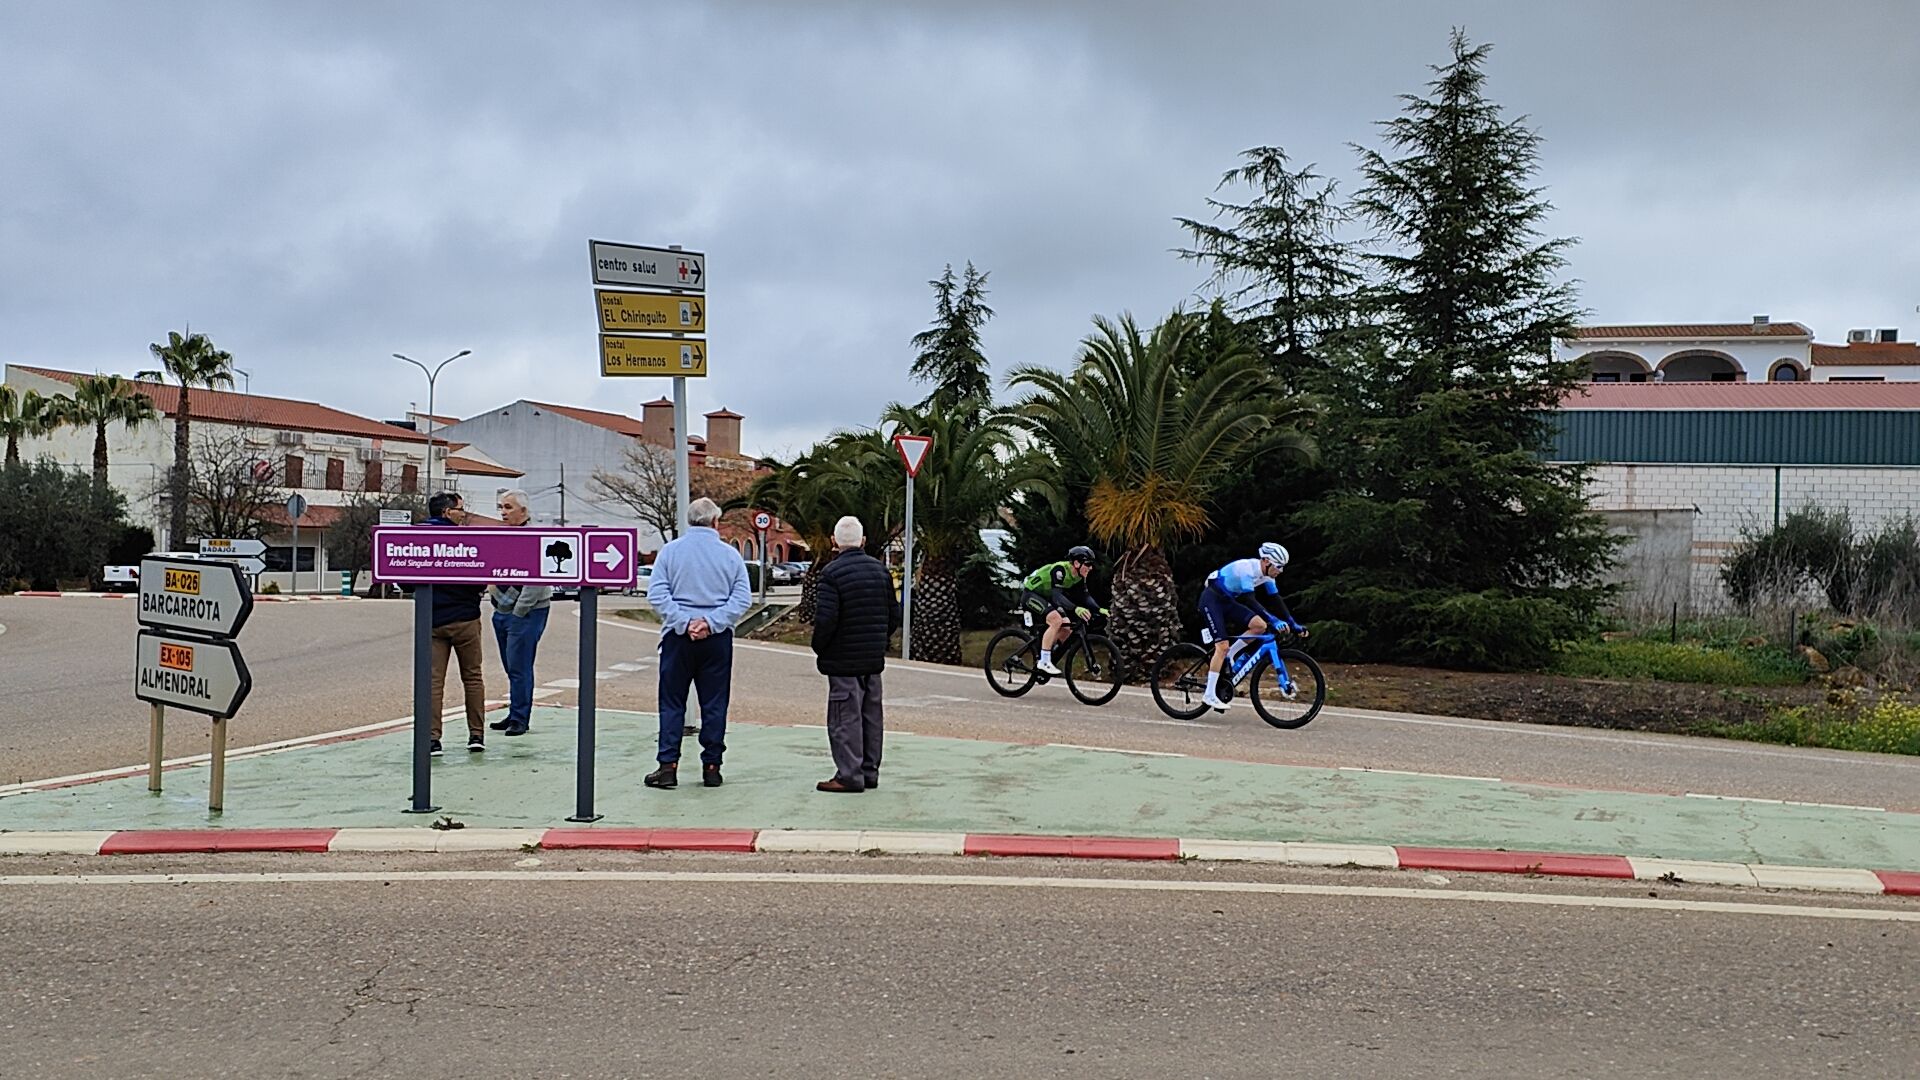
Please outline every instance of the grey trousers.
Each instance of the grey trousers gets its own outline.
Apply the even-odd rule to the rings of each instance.
[[[865,676],[828,676],[829,691],[826,723],[831,751],[835,765],[835,777],[850,786],[864,787],[877,784],[882,752],[883,730],[882,675]]]

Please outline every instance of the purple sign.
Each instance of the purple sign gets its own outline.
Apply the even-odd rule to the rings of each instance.
[[[555,585],[576,584],[582,582],[583,533],[577,529],[534,527],[508,528],[395,526],[376,528],[373,534],[374,575],[381,580],[406,583],[529,584]]]
[[[637,533],[634,529],[588,527],[582,531],[585,555],[583,584],[598,587],[626,588],[637,584]]]

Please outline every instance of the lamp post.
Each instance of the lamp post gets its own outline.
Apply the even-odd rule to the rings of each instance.
[[[420,362],[402,354],[397,353],[391,354],[396,358],[416,366],[426,374],[429,384],[429,407],[427,421],[429,438],[426,494],[430,499],[434,493],[433,480],[435,413],[435,385],[438,375],[443,368],[454,361],[470,354],[472,350],[461,350],[430,369]]]

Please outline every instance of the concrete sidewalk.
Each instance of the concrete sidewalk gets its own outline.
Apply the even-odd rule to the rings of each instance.
[[[817,794],[812,785],[832,773],[821,729],[735,724],[730,731],[725,787],[700,787],[694,740],[685,742],[687,782],[671,793],[643,789],[639,779],[653,767],[654,717],[604,710],[599,720],[598,827],[939,831],[1372,844],[1576,853],[1616,853],[1649,858],[1920,871],[1920,815],[1832,807],[1591,791],[1460,778],[1256,764],[898,734],[889,737],[881,790],[855,796]],[[240,757],[229,761],[225,813],[208,812],[205,765],[169,770],[162,794],[146,792],[144,774],[0,797],[0,831],[427,827],[428,819],[402,813],[410,794],[410,735],[398,730],[365,738]],[[490,737],[488,752],[471,756],[457,745],[433,764],[434,800],[446,815],[475,828],[563,827],[574,808],[574,713],[539,707],[529,738]]]

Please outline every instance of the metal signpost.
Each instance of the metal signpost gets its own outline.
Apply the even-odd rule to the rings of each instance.
[[[690,490],[686,378],[707,376],[707,341],[683,335],[706,333],[705,255],[672,245],[663,248],[588,240],[593,284],[616,287],[595,289],[602,377],[663,376],[673,379],[675,490],[677,532],[685,534]]]
[[[286,505],[286,512],[292,528],[292,546],[290,556],[290,593],[298,594],[299,530],[299,520],[306,512],[308,505],[304,497],[296,493],[289,496]],[[316,568],[316,585],[318,584]]]
[[[769,590],[768,574],[769,568],[767,535],[772,523],[772,516],[767,511],[759,510],[754,512],[752,522],[758,536],[760,573],[759,579],[760,589],[760,599],[764,604]]]
[[[549,527],[494,528],[381,526],[373,530],[373,573],[380,580],[415,584],[413,792],[407,813],[431,813],[440,809],[431,803],[431,720],[440,703],[430,700],[432,596],[435,585],[580,585],[581,622],[579,671],[576,812],[568,821],[597,821],[592,809],[597,671],[597,599],[600,588],[629,588],[637,582],[638,536],[633,528]]]
[[[165,708],[170,706],[211,716],[213,721],[209,810],[223,810],[227,722],[237,711],[251,690],[251,678],[235,640],[251,613],[254,600],[239,567],[231,562],[198,559],[185,555],[155,555],[141,561],[138,621],[141,627],[136,643],[135,697],[150,704],[149,791],[160,792],[164,739]]]
[[[902,607],[902,660],[910,660],[911,620],[912,615],[911,594],[913,574],[914,526],[914,496],[917,474],[924,462],[933,442],[932,436],[896,434],[893,440],[905,464],[907,475],[904,526],[903,574],[901,591]]]

